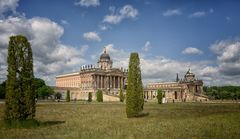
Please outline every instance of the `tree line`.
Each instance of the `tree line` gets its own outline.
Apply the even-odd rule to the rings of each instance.
[[[33,89],[35,93],[34,93],[36,98],[41,99],[45,99],[53,95],[58,98],[59,97],[59,93],[54,93],[54,91],[51,87],[47,86],[44,80],[39,78],[33,78]],[[6,91],[6,84],[7,80],[3,82],[0,85],[0,99],[5,99]]]
[[[240,86],[204,86],[203,89],[206,95],[209,96],[210,99],[217,99],[221,100],[226,99],[236,100],[240,99]]]

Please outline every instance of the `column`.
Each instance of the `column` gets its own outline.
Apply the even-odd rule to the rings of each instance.
[[[108,76],[108,88],[110,88],[110,76]]]
[[[102,82],[103,80],[102,87],[103,88],[105,88],[105,76],[102,76]]]
[[[110,78],[109,83],[110,87],[109,87],[111,90],[112,86],[112,76],[109,76],[109,80]]]
[[[100,84],[99,79],[99,75],[97,75],[97,90],[99,87],[99,82]]]
[[[96,75],[95,74],[96,78],[96,90],[98,87],[98,76]]]
[[[102,75],[100,76],[101,80],[101,84],[100,88],[103,88],[103,76]]]
[[[153,99],[153,91],[151,91],[151,99]]]
[[[114,81],[114,76],[112,76],[112,87],[114,90],[114,83],[115,79]]]
[[[120,77],[120,88],[122,88],[122,77]]]
[[[115,88],[118,88],[118,77],[116,75],[115,80]]]
[[[121,87],[124,88],[123,81],[124,83],[124,78],[122,76],[121,80],[122,78],[121,83]]]
[[[118,76],[114,77],[116,78],[116,81],[115,84],[116,82],[115,87],[118,88]]]
[[[120,88],[120,77],[118,75],[117,79],[118,77],[118,88]]]
[[[115,76],[113,76],[113,87],[115,90]]]

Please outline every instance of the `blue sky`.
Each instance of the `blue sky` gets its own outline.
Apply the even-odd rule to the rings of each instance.
[[[131,52],[139,52],[141,60],[144,83],[159,81],[173,81],[177,72],[182,77],[190,66],[195,74],[208,85],[239,85],[240,69],[240,44],[239,46],[240,24],[240,2],[236,0],[223,1],[225,0],[213,1],[203,0],[199,1],[181,0],[170,1],[164,0],[60,0],[13,0],[10,2],[6,0],[1,0],[0,5],[0,29],[1,51],[2,79],[6,73],[6,48],[9,36],[15,34],[23,34],[27,36],[32,44],[35,59],[35,75],[44,79],[51,85],[55,84],[55,76],[59,74],[75,71],[85,64],[95,64],[104,47],[106,47],[112,58],[115,66],[127,68],[128,64],[128,57]]]

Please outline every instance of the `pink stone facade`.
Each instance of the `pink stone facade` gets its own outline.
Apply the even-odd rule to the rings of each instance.
[[[118,96],[121,89],[125,90],[126,89],[127,81],[127,70],[122,68],[113,68],[112,65],[112,61],[110,58],[109,54],[107,54],[105,50],[101,56],[97,64],[98,65],[92,65],[82,66],[80,70],[81,71],[56,76],[56,86],[55,91],[61,92],[65,92],[62,90],[70,90],[70,95],[71,99],[81,100],[85,100],[88,98],[88,94],[89,92],[93,93],[93,97],[95,97],[95,95],[96,91],[100,89],[101,90],[107,95]],[[110,97],[104,97],[107,98],[112,98]]]

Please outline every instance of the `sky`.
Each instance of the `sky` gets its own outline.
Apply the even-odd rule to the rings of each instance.
[[[177,72],[181,79],[190,67],[197,78],[203,80],[205,85],[240,85],[240,26],[240,1],[235,0],[220,0],[216,1],[202,0],[118,0],[0,0],[0,83],[6,79],[7,71],[7,49],[9,36],[21,34],[27,37],[32,46],[34,62],[34,71],[35,77],[44,79],[48,85],[55,85],[55,76],[61,74],[79,71],[81,66],[91,64],[96,64],[105,46],[113,62],[113,67],[119,67],[128,68],[129,56],[131,52],[138,52],[140,56],[143,83],[175,81]]]

